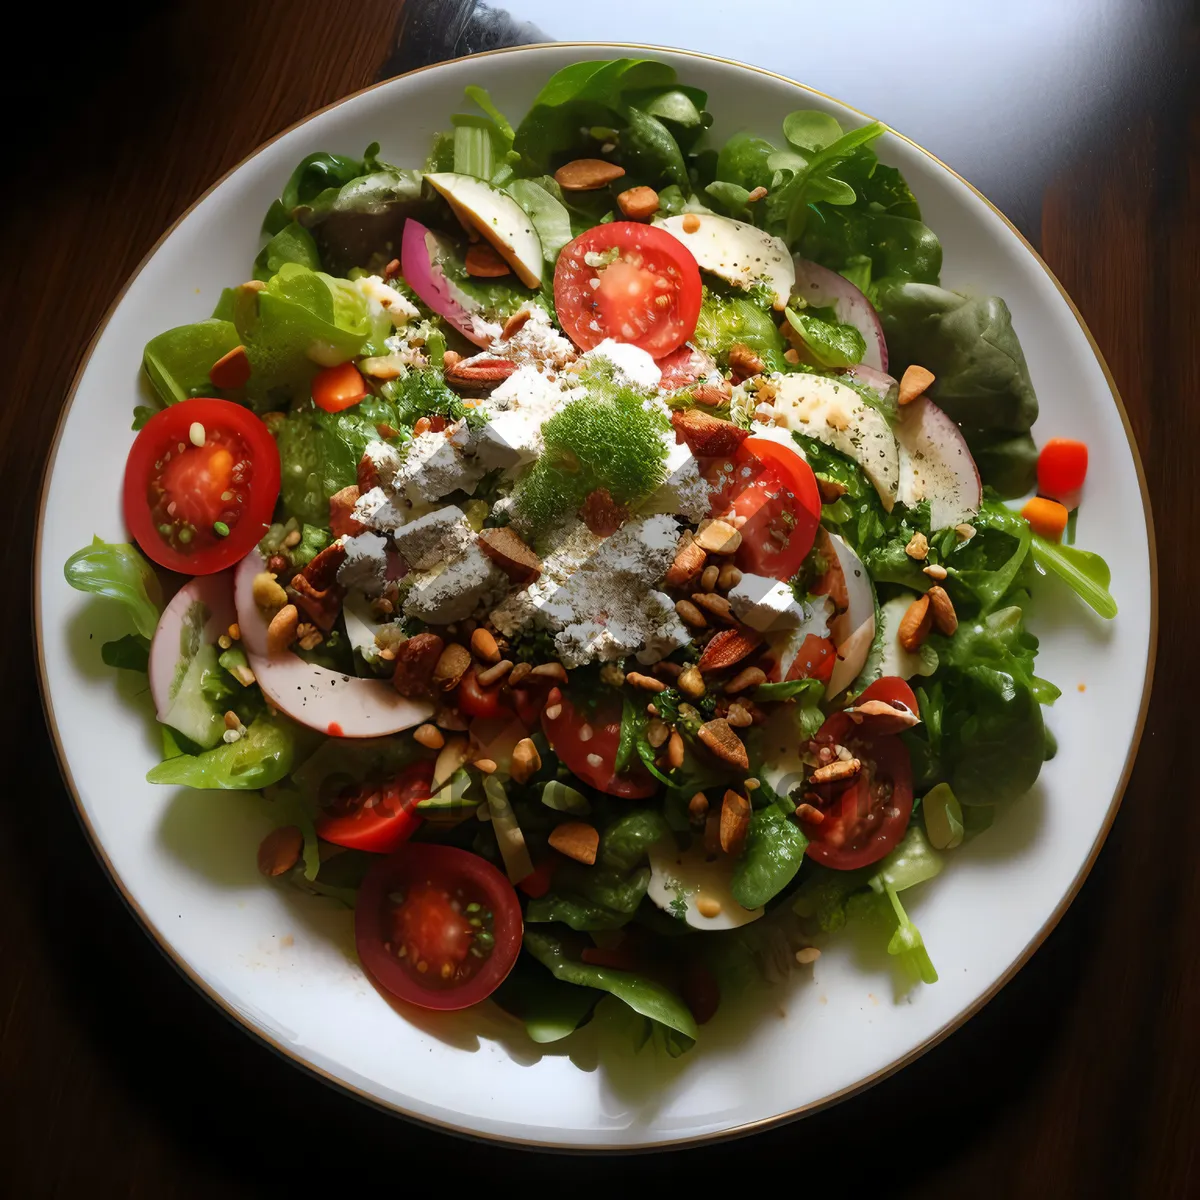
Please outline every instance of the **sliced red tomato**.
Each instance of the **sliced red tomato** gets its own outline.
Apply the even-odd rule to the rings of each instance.
[[[693,255],[674,237],[660,229],[636,222],[614,222],[594,227],[564,246],[557,261],[554,283],[555,307],[561,327],[581,349],[591,349],[607,338],[636,345],[658,359],[679,348],[695,331],[703,290],[698,267]]]
[[[806,853],[814,860],[834,869],[853,870],[879,861],[900,841],[908,825],[913,805],[911,766],[908,751],[901,739],[893,734],[878,735],[843,711],[829,716],[814,739],[818,745],[845,745],[863,765],[859,773],[844,784],[817,785],[813,790],[822,798],[815,806],[822,813],[822,820],[800,820],[809,841]]]
[[[687,388],[707,376],[717,365],[709,355],[689,344],[685,344],[665,356],[658,359],[657,364],[661,372],[660,387],[667,392]]]
[[[312,380],[311,392],[314,403],[323,410],[332,413],[337,413],[357,403],[367,396],[368,392],[365,380],[353,362],[347,362],[321,370]]]
[[[789,668],[787,678],[791,680],[813,678],[826,682],[831,676],[837,661],[836,648],[831,639],[809,634],[805,638]]]
[[[400,999],[427,1009],[460,1010],[482,1001],[496,989],[512,969],[522,944],[523,924],[519,901],[511,884],[494,866],[475,854],[450,846],[418,843],[408,845],[372,866],[359,892],[355,910],[355,943],[362,965],[381,987]]]
[[[201,398],[177,402],[153,416],[140,431],[127,459],[123,488],[124,521],[141,549],[155,562],[171,570],[190,575],[213,574],[239,561],[259,542],[268,527],[280,489],[280,462],[277,447],[264,422],[243,406],[226,400]]]
[[[616,695],[602,697],[594,707],[575,704],[557,688],[549,694],[547,706],[542,711],[542,727],[556,755],[577,776],[586,783],[605,793],[624,798],[644,798],[654,794],[659,785],[640,764],[629,766],[618,775],[614,770],[619,745],[622,708]]]
[[[463,677],[458,686],[456,695],[459,709],[464,715],[472,717],[493,717],[505,714],[511,710],[502,696],[502,684],[498,683],[487,688],[478,683],[475,670],[471,668]]]
[[[739,523],[743,540],[735,558],[741,570],[786,581],[796,574],[813,544],[819,528],[821,501],[814,473],[803,458],[782,443],[751,436],[732,457],[713,459],[705,473],[714,488],[710,507],[714,516],[730,515],[746,520]]]
[[[410,837],[422,820],[416,806],[419,801],[428,798],[435,765],[431,759],[407,766],[397,775],[381,783],[369,782],[350,786],[342,791],[315,823],[316,831],[321,839],[347,848],[382,854],[393,853]]]

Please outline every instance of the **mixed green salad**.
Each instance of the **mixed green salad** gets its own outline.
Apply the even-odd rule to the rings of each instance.
[[[737,991],[815,962],[822,939],[852,920],[875,920],[899,968],[930,984],[937,971],[900,898],[1031,787],[1055,746],[1042,714],[1060,692],[1036,671],[1037,642],[1024,625],[1029,593],[1053,573],[1105,618],[1116,615],[1103,560],[1071,544],[1088,458],[1082,441],[1033,442],[1038,400],[1005,302],[941,287],[941,246],[900,172],[876,157],[883,124],[847,130],[823,111],[792,112],[773,141],[748,131],[714,143],[707,96],[652,59],[578,63],[552,76],[516,128],[476,87],[421,167],[329,152],[304,157],[265,216],[261,252],[208,318],[153,336],[143,358],[155,403],[137,407],[122,496],[131,543],[92,542],[65,564],[69,584],[124,603],[134,629],[102,650],[106,664],[147,674],[164,746],[152,783],[260,792],[277,825],[257,850],[265,877],[352,907],[361,964],[380,989],[427,1009],[458,1009],[492,998],[542,1043],[570,1035],[602,1004],[632,1008],[639,1033],[678,1055]]]

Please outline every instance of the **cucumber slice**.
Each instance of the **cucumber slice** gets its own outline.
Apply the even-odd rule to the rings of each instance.
[[[222,714],[204,694],[203,685],[205,677],[219,669],[216,649],[211,645],[202,645],[191,659],[174,693],[170,708],[162,719],[164,723],[204,749],[210,749],[222,741],[225,727]]]

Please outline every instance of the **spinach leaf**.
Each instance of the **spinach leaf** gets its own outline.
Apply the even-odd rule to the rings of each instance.
[[[95,535],[92,543],[69,557],[64,567],[65,579],[72,588],[117,600],[128,609],[137,632],[145,638],[153,638],[162,606],[161,586],[153,569],[134,546],[124,543],[106,543]]]
[[[635,973],[595,966],[577,961],[562,938],[550,929],[527,929],[524,938],[524,948],[555,977],[563,982],[608,992],[624,1002],[636,1012],[674,1031],[686,1039],[689,1046],[697,1036],[697,1027],[689,1010],[680,998],[661,984]]]
[[[1115,618],[1118,611],[1117,605],[1108,589],[1111,579],[1111,571],[1101,555],[1075,547],[1050,543],[1039,535],[1032,534],[1032,556],[1040,567],[1055,574],[1066,583],[1101,616],[1107,619]]]
[[[262,228],[264,233],[274,236],[292,220],[294,211],[299,205],[308,203],[330,188],[340,188],[364,172],[364,161],[344,156],[318,152],[307,156],[297,165],[278,199],[272,203],[264,219]]]
[[[664,181],[686,187],[689,183],[687,170],[680,148],[673,135],[658,118],[634,106],[625,106],[622,111],[626,128],[621,135],[618,158],[633,179]]]
[[[257,718],[238,742],[221,744],[198,755],[183,754],[165,760],[150,770],[146,777],[149,782],[205,789],[257,790],[281,780],[291,769],[299,745],[308,742],[308,736],[295,724],[278,715]]]
[[[807,351],[807,356],[819,366],[830,369],[852,366],[861,362],[866,350],[866,344],[862,334],[856,327],[838,321],[832,309],[812,308],[800,311],[788,307],[785,313],[788,323],[801,336]]]
[[[576,931],[601,931],[621,928],[631,920],[632,913],[612,908],[598,900],[580,894],[564,895],[556,887],[554,891],[529,901],[525,918],[527,925],[559,922]],[[640,894],[634,904],[634,911],[641,898]],[[645,882],[641,890],[645,894]]]
[[[758,685],[753,694],[753,699],[762,702],[800,699],[805,704],[809,703],[816,704],[824,696],[825,684],[819,679],[804,678]]]
[[[265,283],[286,263],[297,263],[313,270],[320,270],[321,262],[315,241],[309,231],[293,220],[270,239],[255,259],[254,278]]]
[[[829,532],[838,534],[865,561],[871,551],[884,545],[892,537],[895,523],[884,510],[877,491],[857,464],[844,455],[815,438],[793,432],[793,439],[797,442],[818,478],[840,485],[845,492],[836,502],[822,506],[822,523]],[[868,564],[873,576],[875,569]]]
[[[775,147],[766,140],[747,133],[737,133],[727,140],[719,151],[716,167],[716,179],[741,188],[747,193],[760,186],[770,188],[774,178],[774,172],[768,164],[769,157],[775,152]]]
[[[772,804],[753,812],[744,848],[737,861],[731,883],[731,894],[744,908],[752,910],[761,907],[787,887],[796,875],[803,861],[808,840],[800,828]]]
[[[145,673],[148,669],[150,640],[140,634],[129,634],[119,639],[104,643],[101,648],[101,659],[107,666]]]
[[[143,354],[143,369],[163,405],[172,404],[191,397],[214,394],[209,372],[217,361],[239,345],[239,337],[231,321],[208,319],[168,330],[151,339],[146,345]]]
[[[535,179],[518,179],[511,182],[506,189],[528,215],[540,239],[545,260],[551,264],[556,263],[561,250],[574,236],[569,212],[563,202],[561,190],[551,175]]]
[[[618,745],[613,768],[614,774],[620,774],[629,763],[633,753],[641,722],[641,717],[627,693],[622,692],[622,716],[618,741]]]
[[[946,584],[957,606],[969,603],[971,610],[986,613],[997,608],[1021,579],[1031,545],[1031,530],[1023,518],[992,497],[983,500],[979,513],[970,521],[977,533],[968,541],[956,544],[945,538],[946,548],[941,561],[953,571]]]
[[[893,370],[900,372],[917,362],[935,374],[930,397],[961,425],[973,453],[979,447],[977,462],[984,480],[1005,496],[1020,495],[1033,484],[1032,463],[1009,446],[1003,460],[1004,471],[997,471],[997,447],[1027,433],[1038,415],[1038,406],[1028,367],[1005,302],[996,297],[967,297],[930,284],[906,282],[881,287],[877,297]]]
[[[597,865],[618,872],[628,872],[639,866],[645,859],[650,848],[669,833],[669,827],[661,813],[654,809],[642,809],[627,813],[619,818],[606,828],[602,835],[597,857]]]
[[[509,976],[491,996],[500,1008],[524,1022],[527,1034],[534,1043],[546,1044],[561,1040],[586,1023],[603,994],[600,990],[563,983],[539,969],[528,959],[521,956]]]

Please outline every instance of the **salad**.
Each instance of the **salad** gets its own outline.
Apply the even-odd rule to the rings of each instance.
[[[211,317],[153,336],[142,361],[155,403],[137,406],[122,498],[130,543],[92,542],[65,564],[69,584],[124,603],[134,630],[102,648],[106,664],[147,674],[164,747],[152,783],[258,792],[275,825],[256,852],[263,876],[352,908],[360,963],[381,990],[425,1009],[460,1009],[492,998],[542,1043],[570,1035],[601,1006],[632,1010],[635,1036],[678,1054],[738,991],[804,967],[846,922],[873,922],[902,972],[931,984],[937,971],[900,898],[1031,787],[1055,746],[1042,712],[1060,692],[1036,672],[1037,641],[1024,626],[1029,595],[1054,574],[1104,617],[1116,615],[1104,561],[1072,544],[1088,457],[1082,441],[1033,442],[1038,400],[1005,302],[940,287],[941,247],[899,171],[876,157],[879,122],[848,131],[822,111],[793,111],[774,141],[746,132],[716,143],[706,96],[651,59],[575,63],[549,80],[516,128],[476,87],[421,167],[324,152],[303,158],[268,211],[250,280],[225,290]]]

